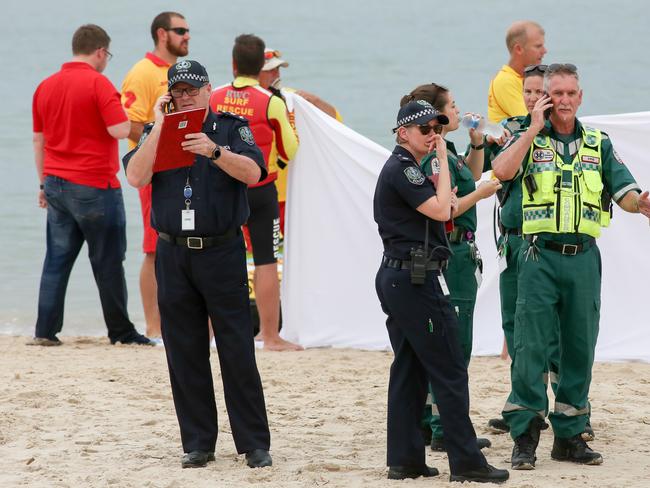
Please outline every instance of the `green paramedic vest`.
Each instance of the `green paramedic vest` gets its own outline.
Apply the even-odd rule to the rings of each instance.
[[[610,220],[609,203],[604,209],[601,198],[604,186],[602,179],[601,131],[583,126],[580,148],[571,163],[564,164],[561,154],[557,153],[548,136],[540,135],[536,136],[533,142],[524,178],[534,179],[535,185],[527,184],[522,185],[523,234],[533,234],[542,232],[559,233],[581,233],[596,237],[600,237],[600,228],[608,226]],[[536,190],[529,192],[536,184]]]

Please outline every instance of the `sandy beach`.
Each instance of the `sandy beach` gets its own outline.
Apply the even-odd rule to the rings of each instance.
[[[26,337],[0,336],[0,487],[62,487],[304,487],[317,486],[340,487],[448,486],[449,469],[445,455],[428,450],[427,462],[441,470],[439,478],[392,482],[385,479],[385,426],[387,377],[393,353],[337,349],[313,349],[297,353],[272,353],[258,350],[257,357],[264,386],[272,437],[273,468],[253,470],[245,466],[243,456],[237,456],[231,438],[215,350],[212,366],[219,410],[219,433],[215,462],[202,469],[180,469],[181,445],[169,385],[163,348],[112,346],[103,338],[62,337],[63,347],[47,348],[25,346]],[[590,444],[604,456],[604,465],[589,467],[551,461],[552,431],[542,432],[536,471],[512,472],[508,487],[648,487],[650,476],[650,363],[597,363],[592,386],[593,424],[598,439]],[[494,357],[473,358],[470,368],[472,403],[471,413],[477,432],[492,439],[493,447],[484,451],[492,465],[507,467],[512,445],[508,436],[488,434],[485,424],[500,411],[507,392],[508,363]]]

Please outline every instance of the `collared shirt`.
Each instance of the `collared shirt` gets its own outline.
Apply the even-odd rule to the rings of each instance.
[[[518,73],[508,65],[503,65],[501,69],[497,74],[490,84],[488,95],[488,117],[490,121],[498,123],[505,118],[516,116],[525,116],[528,112],[523,99],[523,76]]]
[[[152,204],[151,221],[153,229],[175,236],[212,236],[221,235],[244,224],[249,214],[246,184],[230,176],[207,157],[197,155],[192,166],[154,173],[151,181],[152,189]],[[234,153],[249,157],[261,167],[261,179],[267,176],[261,152],[248,135],[248,123],[241,117],[231,114],[216,114],[210,111],[203,125],[202,131],[215,143]],[[190,209],[195,210],[195,231],[181,231],[181,211],[186,208],[184,192],[184,188],[188,182],[192,189]],[[123,158],[125,167],[140,145]],[[153,125],[145,126],[143,141],[150,132]]]
[[[121,88],[122,92],[121,99],[129,120],[143,124],[153,122],[155,117],[153,111],[156,100],[167,92],[167,74],[170,64],[152,53],[148,52],[145,57],[136,63],[129,71],[125,77]],[[128,139],[129,150],[133,149],[137,143]]]
[[[602,176],[604,186],[607,191],[617,203],[630,191],[641,193],[641,189],[631,173],[620,157],[616,152],[608,135],[602,131],[601,154]],[[565,135],[556,133],[551,124],[547,124],[547,128],[551,142],[561,156],[565,164],[571,163],[579,148],[582,140],[582,123],[576,118],[573,134]],[[522,194],[520,180],[509,197],[510,203],[506,202],[506,206],[502,211],[501,218],[505,227],[510,228],[521,227],[523,219],[521,202]],[[521,168],[514,180],[520,179],[525,172],[530,158],[530,148],[523,159]],[[514,134],[502,150],[506,150],[511,145],[522,135],[523,131]]]
[[[384,253],[389,257],[403,260],[410,259],[410,250],[424,245],[427,218],[429,222],[428,240],[429,252],[433,251],[433,259],[439,260],[448,258],[450,254],[447,244],[443,222],[432,220],[416,210],[421,204],[437,194],[434,187],[421,171],[415,159],[407,149],[397,145],[381,171],[377,183],[374,196],[374,218],[378,225],[378,230],[384,246]]]

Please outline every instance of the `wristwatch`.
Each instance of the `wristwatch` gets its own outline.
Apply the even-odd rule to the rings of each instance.
[[[213,161],[215,161],[220,158],[221,154],[221,148],[219,145],[215,145],[215,149],[214,149],[210,158]]]
[[[482,142],[482,143],[478,145],[473,145],[475,144],[470,143],[470,147],[475,150],[481,150],[485,148],[485,143]]]

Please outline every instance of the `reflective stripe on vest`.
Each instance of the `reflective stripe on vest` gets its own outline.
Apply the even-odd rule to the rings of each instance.
[[[525,176],[532,175],[537,187],[533,194],[529,193],[527,185],[522,185],[523,234],[532,234],[541,232],[560,233],[581,233],[596,237],[600,236],[600,227],[608,227],[610,218],[609,208],[602,210],[601,205],[601,194],[603,190],[601,145],[602,137],[600,130],[582,127],[582,140],[576,141],[580,146],[571,163],[563,164],[562,154],[553,146],[549,137],[541,135],[536,136],[532,144]]]

